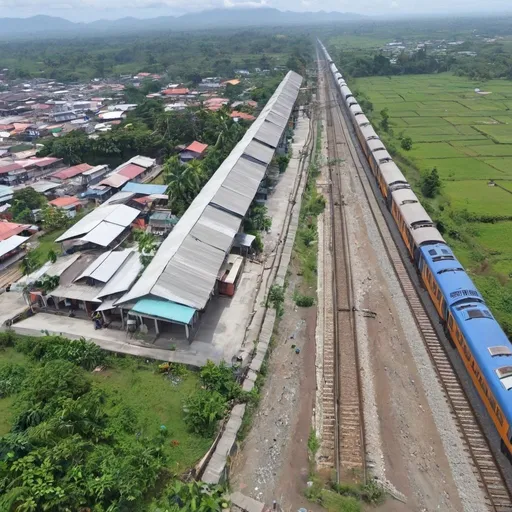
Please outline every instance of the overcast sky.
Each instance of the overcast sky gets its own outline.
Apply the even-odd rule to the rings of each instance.
[[[75,21],[90,21],[100,19],[114,19],[129,16],[140,18],[147,18],[165,15],[175,15],[215,8],[227,8],[249,6],[263,6],[274,7],[282,10],[305,11],[317,11],[321,10],[345,12],[355,12],[368,15],[376,14],[387,15],[462,13],[466,15],[485,11],[490,12],[512,12],[512,0],[449,0],[360,0],[356,2],[345,0],[0,0],[0,17],[24,17],[40,14],[59,16]]]

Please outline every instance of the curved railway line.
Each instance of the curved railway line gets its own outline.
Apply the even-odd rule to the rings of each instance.
[[[445,349],[439,338],[405,265],[402,254],[392,237],[375,197],[369,180],[374,179],[357,140],[353,141],[353,136],[347,125],[345,107],[341,106],[332,82],[327,63],[322,55],[319,68],[324,77],[328,131],[329,148],[335,148],[332,153],[336,159],[338,144],[346,144],[356,169],[357,178],[362,186],[377,228],[402,289],[407,300],[451,409],[468,454],[471,458],[474,472],[485,495],[488,509],[495,512],[512,512],[512,499],[503,474],[495,458]],[[361,446],[364,469],[364,428],[360,429],[360,445],[356,441],[354,423],[362,424],[362,411],[355,415],[359,418],[348,422],[344,414],[350,409],[343,407],[345,391],[349,391],[354,386],[353,373],[357,368],[357,343],[355,338],[355,354],[346,353],[346,343],[340,344],[339,337],[335,337],[339,346],[338,354],[356,358],[352,368],[347,359],[337,366],[339,388],[335,390],[338,404],[338,439],[335,443],[339,460],[339,471],[343,476],[344,462],[348,460],[346,449],[350,447],[354,455],[357,451],[355,446]],[[334,243],[343,243],[346,231],[343,216],[343,198],[335,161],[331,171],[334,221]],[[337,317],[336,334],[340,333],[339,328],[349,317],[352,329],[355,321],[349,300],[343,303],[344,296],[339,291],[340,283],[339,278],[345,271],[339,269],[339,256],[349,253],[346,247],[339,250],[335,244],[336,262]],[[345,313],[339,307],[351,309]],[[345,371],[349,372],[345,378],[341,373]],[[343,256],[347,265],[350,259]],[[357,377],[358,389],[362,389]],[[337,211],[341,220],[336,220]],[[336,195],[340,198],[336,206]],[[343,385],[348,385],[344,391]]]

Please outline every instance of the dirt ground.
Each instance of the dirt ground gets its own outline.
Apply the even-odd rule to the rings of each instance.
[[[293,301],[293,293],[300,280],[295,271],[293,262],[285,299],[285,312],[278,325],[274,339],[274,348],[269,361],[268,371],[259,408],[243,448],[235,458],[231,471],[231,488],[268,504],[277,501],[283,510],[296,510],[301,507],[312,509],[304,494],[309,473],[307,443],[310,431],[316,387],[315,370],[315,342],[316,308],[298,308]],[[296,348],[300,349],[300,353],[296,354]]]

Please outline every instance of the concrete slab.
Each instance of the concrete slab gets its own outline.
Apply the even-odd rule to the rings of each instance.
[[[4,324],[5,322],[22,313],[29,308],[28,307],[23,297],[22,293],[11,291],[13,292],[5,292],[0,295],[0,329],[5,330],[3,329],[7,328]]]
[[[206,348],[191,344],[188,350],[174,350],[156,348],[150,345],[143,344],[138,340],[132,338],[124,331],[105,329],[95,330],[92,321],[44,313],[40,313],[13,325],[13,330],[19,334],[35,336],[42,336],[46,331],[52,334],[59,334],[72,339],[78,339],[82,337],[93,342],[105,350],[158,360],[177,362],[190,365],[201,366],[209,359],[215,358],[215,354]]]
[[[232,505],[245,512],[263,512],[265,509],[265,504],[246,496],[239,492],[233,492],[230,497]]]

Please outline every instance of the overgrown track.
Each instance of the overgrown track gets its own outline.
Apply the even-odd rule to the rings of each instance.
[[[363,409],[359,366],[353,286],[349,244],[339,163],[340,159],[338,144],[342,143],[339,122],[333,115],[332,110],[327,109],[327,137],[329,158],[331,225],[334,262],[333,283],[334,337],[334,403],[335,421],[333,430],[335,463],[338,479],[344,481],[353,480],[365,483],[366,475]],[[329,94],[328,85],[324,79],[325,95]]]
[[[408,257],[404,250],[399,250],[393,240],[374,196],[374,190],[368,181],[373,179],[357,139],[348,128],[348,115],[345,107],[340,104],[329,72],[327,63],[323,61],[322,69],[327,89],[331,90],[326,96],[328,104],[326,108],[338,120],[337,124],[341,127],[341,140],[346,141],[357,172],[357,177],[360,181],[382,240],[423,338],[424,342],[448,401],[466,450],[473,462],[472,466],[478,481],[486,497],[486,503],[490,511],[499,512],[512,512],[512,499],[501,470],[494,457],[457,375],[441,342],[433,326],[432,321],[419,297],[415,286],[402,259]]]

